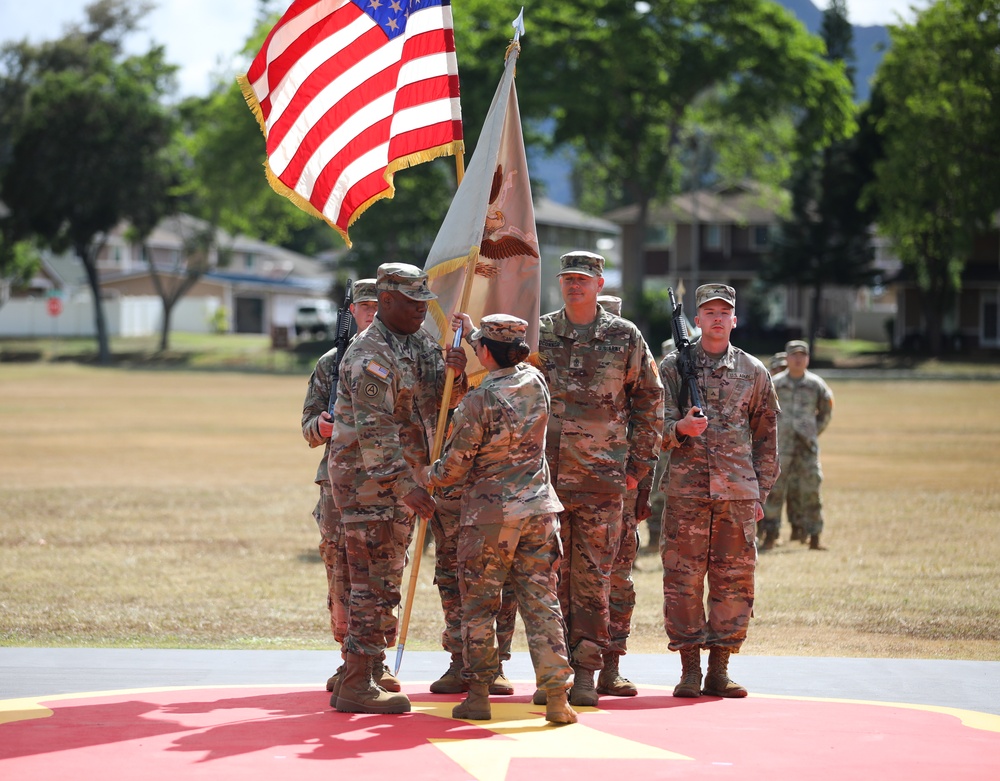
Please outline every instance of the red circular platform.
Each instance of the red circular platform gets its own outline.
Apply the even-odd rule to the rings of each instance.
[[[403,715],[347,715],[331,710],[326,692],[304,687],[222,687],[108,692],[0,701],[0,769],[4,778],[42,780],[75,778],[117,780],[238,779],[245,781],[348,778],[451,781],[672,778],[815,781],[876,778],[880,781],[934,779],[995,779],[1000,777],[1000,716],[950,708],[752,695],[745,700],[675,699],[666,688],[642,687],[638,698],[601,698],[600,708],[581,708],[579,724],[555,728],[529,700],[533,687],[519,683],[517,697],[493,697],[493,719],[487,723],[452,720],[451,708],[461,697],[428,695],[425,685],[407,685],[414,712]]]

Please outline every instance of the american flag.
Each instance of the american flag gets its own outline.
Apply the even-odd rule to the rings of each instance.
[[[392,181],[395,171],[444,155],[462,154],[463,148],[457,65],[450,0],[295,0],[271,31],[241,83],[245,98],[260,122],[266,141],[268,179],[276,191],[333,226],[350,246],[347,229],[374,201],[394,195]]]

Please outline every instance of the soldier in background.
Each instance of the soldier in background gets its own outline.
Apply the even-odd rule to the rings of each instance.
[[[437,509],[430,523],[435,545],[435,568],[434,583],[438,588],[445,624],[442,634],[442,646],[450,655],[449,667],[429,688],[433,694],[468,692],[468,682],[463,675],[462,602],[458,573],[458,544],[462,499],[462,490],[444,487],[435,494]],[[490,695],[514,695],[514,686],[504,673],[503,664],[511,658],[512,645],[516,622],[517,603],[512,584],[506,583],[501,590],[501,605],[496,618],[496,637],[498,645],[499,663],[496,675],[489,688]]]
[[[788,364],[786,351],[780,351],[771,356],[769,368],[772,377],[775,376],[786,369]]]
[[[787,368],[773,379],[782,410],[778,439],[781,464],[781,474],[764,506],[765,516],[762,522],[764,533],[763,550],[773,550],[779,538],[782,504],[786,505],[787,516],[792,529],[792,540],[808,542],[811,550],[826,550],[819,541],[823,526],[822,503],[820,493],[822,474],[819,458],[819,437],[830,423],[833,409],[833,393],[823,379],[809,370],[809,347],[806,341],[794,340],[786,344]]]
[[[324,446],[324,456],[318,466],[315,481],[320,487],[320,498],[313,513],[321,535],[319,550],[326,569],[328,588],[327,605],[330,612],[331,628],[336,642],[342,646],[347,629],[347,601],[350,588],[343,544],[343,527],[331,493],[328,468],[329,442],[334,422],[329,412],[333,372],[338,362],[338,351],[335,347],[319,358],[310,377],[302,411],[302,435],[311,448]],[[374,319],[377,309],[376,279],[360,279],[353,283],[350,311],[360,332],[366,329]],[[385,668],[379,683],[389,691],[400,691],[399,681]],[[327,680],[326,689],[332,691],[341,672],[342,666]]]
[[[648,535],[648,541],[644,551],[648,553],[658,553],[661,533],[661,522],[665,501],[665,497],[661,489],[664,473],[669,462],[669,450],[661,449],[659,453],[653,475],[652,489],[650,497],[650,506],[651,514],[646,520]],[[661,342],[661,346],[659,363],[674,349],[674,340],[670,338]]]
[[[649,503],[644,503],[641,508],[637,506],[639,491],[644,490],[648,496],[653,484],[653,475],[649,474],[638,485],[626,489],[623,502],[622,529],[609,580],[609,642],[608,655],[617,658],[626,654],[635,602],[635,591],[632,573],[639,546],[638,524],[645,519],[638,513],[651,514]],[[617,696],[635,696],[638,692],[637,687],[620,673],[619,664],[606,664],[599,674],[596,687],[598,694]],[[616,296],[600,295],[596,300],[605,310],[621,317],[622,298]]]
[[[663,565],[664,619],[670,650],[681,652],[682,676],[673,693],[678,697],[718,696],[745,697],[748,691],[728,677],[729,654],[738,652],[746,637],[753,606],[756,522],[764,516],[762,506],[778,474],[777,437],[778,402],[769,372],[758,359],[731,345],[730,334],[736,325],[734,289],[725,284],[700,285],[695,294],[701,338],[692,351],[703,408],[681,409],[682,385],[676,350],[665,358],[660,367],[665,399],[664,439],[671,456],[663,485],[667,499],[662,522],[661,557]],[[701,648],[711,651],[703,691],[700,659]],[[707,616],[704,588],[708,581]]]
[[[596,302],[604,284],[604,257],[585,250],[562,255],[559,282],[565,307],[541,317],[538,358],[552,398],[545,451],[555,487],[565,509],[560,516],[563,555],[559,580],[560,602],[566,623],[574,680],[569,703],[591,707],[599,701],[593,673],[609,667],[617,678],[618,655],[609,648],[609,580],[621,533],[624,491],[638,486],[653,470],[662,435],[663,405],[662,388],[650,350],[635,325],[608,312]],[[648,490],[638,491],[637,504],[648,504]],[[544,699],[544,692],[538,691],[534,702]]]
[[[400,601],[405,556],[417,517],[430,518],[435,510],[434,500],[416,480],[417,470],[428,465],[447,366],[457,373],[451,405],[456,407],[467,390],[466,357],[463,349],[449,348],[444,356],[437,343],[422,327],[429,301],[435,299],[423,270],[409,264],[389,263],[379,266],[377,279],[378,311],[375,320],[350,346],[341,365],[329,459],[331,489],[342,519],[351,586],[347,634],[344,641],[345,669],[334,689],[331,703],[340,712],[399,713],[410,711],[410,700],[402,693],[389,693],[378,685],[376,671],[386,647],[395,643],[397,628],[394,612]]]
[[[458,546],[463,615],[464,677],[468,684],[468,697],[452,711],[457,719],[490,720],[489,690],[499,665],[494,628],[505,583],[512,582],[525,626],[538,689],[546,695],[546,719],[557,724],[577,722],[576,715],[567,700],[570,675],[562,617],[556,587],[559,553],[558,514],[562,507],[551,485],[543,446],[551,401],[544,381],[538,370],[522,362],[531,352],[525,341],[528,322],[509,315],[495,314],[484,317],[479,328],[468,335],[479,360],[489,373],[480,386],[469,392],[455,413],[454,424],[440,459],[426,472],[430,486],[460,488],[462,507]],[[455,316],[471,325],[468,315]]]

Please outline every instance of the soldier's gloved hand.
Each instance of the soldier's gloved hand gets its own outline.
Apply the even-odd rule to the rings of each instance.
[[[406,506],[425,519],[429,519],[434,514],[436,507],[433,497],[423,488],[418,487],[405,496],[402,500]]]
[[[637,521],[643,521],[651,516],[652,512],[649,500],[650,493],[650,489],[643,489],[638,491],[636,501],[635,514]]]

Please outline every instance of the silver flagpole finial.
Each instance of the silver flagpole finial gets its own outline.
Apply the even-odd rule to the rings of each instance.
[[[522,7],[518,17],[511,23],[515,31],[514,36],[514,42],[519,41],[520,36],[525,32],[523,19],[524,13],[524,8]]]

